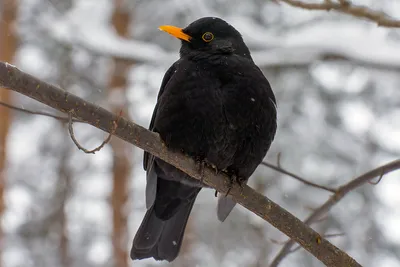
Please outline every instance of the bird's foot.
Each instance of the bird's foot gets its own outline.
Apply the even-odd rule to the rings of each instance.
[[[236,181],[241,188],[242,190],[244,186],[244,184],[246,181],[247,180],[243,177],[236,177]]]
[[[210,162],[206,159],[204,159],[205,165],[209,167],[214,170],[216,175],[217,175],[221,172],[220,171],[215,164],[214,164]]]
[[[243,190],[243,186],[246,181],[246,179],[240,176],[239,176],[235,173],[228,173],[229,177],[229,180],[228,189],[225,195],[225,198],[229,194],[232,188],[234,183],[237,183]]]
[[[220,171],[217,167],[217,166],[211,163],[207,162],[207,165],[214,170],[216,175],[217,175],[221,172]]]
[[[203,158],[199,157],[196,157],[195,159],[197,167],[198,167],[198,171],[200,175],[200,182],[203,183],[204,179],[204,174],[206,163],[206,162]]]
[[[218,195],[218,191],[216,190],[215,190],[215,197],[219,196]]]
[[[230,175],[229,176],[229,180],[228,189],[225,195],[225,197],[227,197],[231,190],[233,186],[234,182],[236,182],[237,178],[236,174],[232,174]]]
[[[199,167],[199,173],[201,170],[202,178],[204,175],[204,171],[206,166],[207,166],[214,170],[216,175],[217,175],[221,172],[217,167],[217,166],[212,163],[211,163],[205,159],[201,157],[196,157],[195,159],[197,164]]]

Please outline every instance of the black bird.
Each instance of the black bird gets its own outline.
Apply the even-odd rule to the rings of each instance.
[[[196,159],[205,162],[219,170],[223,171],[240,181],[246,182],[265,156],[274,138],[277,126],[276,117],[276,100],[269,83],[261,71],[253,61],[249,50],[245,44],[240,33],[231,25],[219,18],[205,17],[195,21],[183,29],[169,25],[161,26],[160,29],[182,40],[180,59],[173,64],[166,73],[163,79],[149,129],[158,133],[169,149],[183,152]],[[152,257],[157,260],[173,261],[179,253],[187,221],[198,193],[206,185],[152,155],[144,153],[144,168],[147,172],[146,205],[148,210],[134,239],[130,255],[132,259],[142,259]],[[220,221],[224,221],[236,203],[229,197],[221,196],[218,201],[217,214]]]

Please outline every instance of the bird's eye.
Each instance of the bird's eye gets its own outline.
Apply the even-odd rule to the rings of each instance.
[[[203,34],[202,37],[203,41],[208,42],[212,41],[214,38],[214,36],[211,32],[207,32]]]

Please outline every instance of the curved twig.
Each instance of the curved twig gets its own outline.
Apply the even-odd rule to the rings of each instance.
[[[106,139],[98,146],[91,150],[89,150],[83,147],[77,140],[74,133],[73,126],[73,116],[74,110],[71,110],[68,114],[69,121],[68,124],[68,129],[70,136],[72,140],[79,150],[82,150],[84,153],[89,154],[94,154],[99,151],[110,141],[112,136],[115,132],[115,131],[118,126],[118,121],[120,117],[121,116],[118,117],[116,121],[113,122],[113,127],[110,132]]]

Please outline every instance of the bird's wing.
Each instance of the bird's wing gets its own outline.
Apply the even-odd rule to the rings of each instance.
[[[154,202],[156,197],[157,181],[157,175],[154,169],[154,156],[145,151],[144,153],[143,164],[144,169],[147,171],[146,180],[147,180],[146,189],[146,208],[148,209],[152,206]],[[167,71],[163,78],[162,82],[157,99],[159,99],[164,91],[166,86],[175,72],[177,63],[176,61]],[[158,101],[155,107],[153,113],[150,123],[149,130],[154,130],[154,124],[158,108]]]
[[[271,114],[271,118],[275,118],[269,121],[266,125],[270,125],[269,130],[268,129],[271,138],[268,142],[268,149],[275,135],[277,125],[276,124],[276,107],[277,109],[276,99],[274,94],[268,81],[264,76],[261,71],[258,67],[254,65],[258,70],[259,75],[257,77],[262,79],[262,83],[259,84],[265,84],[264,89],[267,94],[269,103],[265,103],[270,107]],[[218,219],[222,222],[226,219],[237,203],[230,196],[220,195],[218,200],[217,209],[217,215]],[[249,175],[254,171],[256,166],[254,166]],[[247,184],[247,179],[245,183]]]

